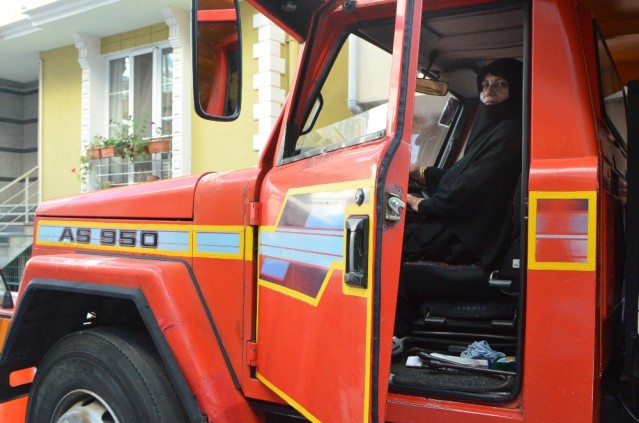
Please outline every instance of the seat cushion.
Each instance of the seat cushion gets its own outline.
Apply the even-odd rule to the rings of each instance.
[[[489,272],[478,265],[450,265],[440,262],[420,261],[418,262],[406,262],[402,264],[400,277],[406,293],[418,299],[451,299],[479,300],[493,298],[498,292],[489,286]]]

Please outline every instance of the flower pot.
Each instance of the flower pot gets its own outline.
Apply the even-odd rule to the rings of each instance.
[[[154,175],[150,175],[146,176],[146,182],[151,182],[156,181],[160,179],[158,176]]]
[[[101,158],[101,149],[96,148],[86,149],[86,155],[87,159],[92,160],[96,160]]]
[[[164,153],[170,151],[170,144],[171,140],[168,138],[163,139],[150,140],[147,145],[149,153],[153,154],[154,153]]]
[[[115,147],[105,147],[100,149],[102,158],[114,157],[115,155]]]

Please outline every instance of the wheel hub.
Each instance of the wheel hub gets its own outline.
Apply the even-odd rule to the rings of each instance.
[[[86,390],[78,390],[68,394],[60,401],[53,416],[63,413],[57,420],[51,420],[56,423],[119,423],[119,421],[108,405],[104,400],[94,393]]]

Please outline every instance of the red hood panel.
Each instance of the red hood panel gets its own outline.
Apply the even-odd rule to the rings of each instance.
[[[38,217],[126,218],[147,219],[193,219],[193,202],[196,186],[203,174],[132,186],[107,189],[92,193],[61,198],[42,203],[37,210]]]

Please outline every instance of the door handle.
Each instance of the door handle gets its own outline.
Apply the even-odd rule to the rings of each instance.
[[[344,282],[348,285],[367,288],[368,249],[368,238],[369,216],[351,216],[346,219],[346,247],[347,245]]]

